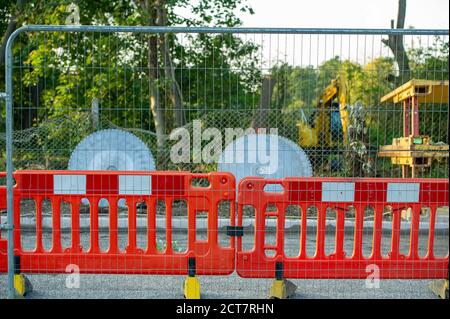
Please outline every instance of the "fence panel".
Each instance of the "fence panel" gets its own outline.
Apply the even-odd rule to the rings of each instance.
[[[391,145],[394,139],[405,136],[402,122],[405,115],[403,101],[386,97],[391,91],[413,79],[443,84],[448,80],[448,30],[393,30],[178,28],[72,26],[27,26],[19,32],[11,43],[12,56],[8,67],[11,72],[12,144],[14,151],[13,161],[16,169],[67,169],[71,155],[79,142],[94,132],[109,129],[117,129],[136,135],[151,151],[157,168],[206,172],[220,170],[220,153],[236,136],[227,139],[227,129],[277,129],[277,134],[300,147],[307,154],[300,159],[311,164],[311,176],[359,177],[402,177],[402,167],[381,151],[381,147]],[[417,116],[410,116],[411,133],[429,137],[429,141],[435,148],[448,143],[448,94],[437,85],[432,93],[418,100]],[[432,166],[423,157],[415,177],[448,178],[448,149],[435,150]],[[180,137],[166,138],[180,128],[186,129],[191,139],[189,145],[190,153],[175,162],[169,153]],[[199,142],[201,151],[209,144],[204,131],[209,128],[218,129],[221,137],[211,142],[212,156],[208,157],[194,146],[195,134],[206,139]],[[399,57],[383,42],[389,35],[399,37],[405,48],[404,56]],[[264,176],[270,178],[289,176],[298,156],[298,150],[290,148],[282,151],[292,164],[284,164],[285,176]],[[7,133],[0,133],[0,155],[5,159]],[[409,68],[400,69],[397,59],[408,58]],[[0,161],[0,170],[5,170],[5,161]],[[239,163],[232,163],[232,168],[241,169]],[[406,153],[399,145],[394,151]],[[264,91],[270,99],[263,100]],[[425,150],[416,149],[418,153],[425,154]],[[424,90],[430,88],[421,86],[417,90]]]
[[[274,260],[283,260],[286,274],[294,278],[362,278],[368,261],[379,261],[385,278],[428,278],[441,276],[448,261],[448,210],[439,210],[434,198],[413,202],[403,202],[404,198],[380,201],[367,197],[389,183],[405,182],[385,179],[415,176],[409,183],[424,185],[442,185],[441,178],[448,178],[448,30],[284,29],[140,27],[106,26],[36,26],[28,25],[15,32],[9,39],[6,52],[6,95],[6,114],[0,113],[0,171],[7,171],[8,187],[0,186],[0,211],[7,208],[10,219],[6,226],[15,227],[14,241],[8,243],[11,256],[14,250],[22,256],[23,270],[58,273],[76,255],[84,272],[139,273],[185,273],[190,252],[201,257],[197,265],[202,273],[231,273],[234,266],[230,262],[235,239],[218,230],[218,247],[210,251],[211,233],[196,232],[196,226],[205,225],[214,232],[221,226],[233,226],[237,189],[228,184],[228,190],[219,187],[222,197],[205,190],[207,195],[197,194],[190,188],[187,196],[178,196],[173,184],[167,183],[164,193],[153,193],[142,202],[143,195],[111,193],[108,178],[117,179],[116,170],[124,170],[123,176],[135,176],[129,170],[147,170],[142,176],[188,176],[203,186],[203,180],[231,172],[238,184],[242,177],[258,177],[280,181],[271,191],[281,187],[297,190],[305,185],[285,184],[290,179],[315,178],[317,183],[338,181],[323,178],[350,178],[339,182],[365,187],[354,191],[367,199],[352,206],[329,188],[328,200],[305,198],[292,199],[263,193],[259,199],[244,194],[239,202],[241,225],[245,226],[244,237],[237,240],[242,247],[256,246],[254,252],[239,250],[237,268],[240,275],[247,277],[273,277]],[[43,184],[44,193],[13,190],[13,177],[25,180],[27,175],[80,175],[76,164],[82,164],[83,174],[101,179],[100,192],[93,194],[54,194]],[[282,147],[276,148],[269,139],[263,153],[254,135],[263,136],[264,128]],[[88,145],[85,155],[99,160],[90,162],[74,155],[82,142]],[[6,252],[6,228],[1,230],[0,252]],[[238,296],[242,291],[235,280],[228,289]],[[405,48],[401,53],[390,48],[393,40]],[[11,294],[13,263],[9,259],[9,290]],[[299,250],[287,252],[290,258],[282,257],[282,246]],[[221,156],[229,151],[234,157],[229,163]],[[270,258],[259,260],[265,245]],[[415,245],[421,246],[420,259],[415,254]],[[220,265],[212,255],[227,259]],[[6,269],[6,259],[2,257],[1,268]],[[202,203],[213,198],[222,202]]]
[[[237,271],[240,276],[258,278],[275,278],[277,272],[282,272],[285,278],[342,278],[365,279],[375,266],[379,271],[379,278],[388,279],[401,278],[406,279],[441,278],[447,276],[449,263],[448,249],[444,256],[436,256],[433,244],[437,232],[435,223],[437,212],[444,205],[448,211],[449,195],[449,184],[447,179],[356,179],[334,178],[289,178],[282,180],[272,180],[253,178],[247,178],[240,182],[238,200],[238,225],[242,226],[244,215],[243,207],[249,205],[255,208],[255,219],[254,248],[249,251],[243,249],[241,237],[237,242]],[[288,238],[284,227],[286,220],[291,217],[286,209],[288,205],[298,205],[302,212],[301,227],[300,248],[300,252],[295,256],[289,256],[284,241]],[[426,256],[419,257],[418,243],[421,209],[428,206],[430,213],[429,238]],[[316,224],[314,238],[315,248],[312,254],[306,250],[307,233],[313,229],[307,226],[307,219],[314,220]],[[275,244],[267,245],[266,240],[268,236],[266,220],[272,216],[276,219]],[[390,241],[388,254],[383,256],[381,250],[381,239],[384,232],[389,232]],[[348,255],[344,249],[348,228],[352,229],[352,252]],[[372,249],[368,256],[363,256],[363,238],[368,236]],[[275,184],[282,186],[283,192],[267,192],[264,187]],[[401,227],[402,216],[409,211],[412,220],[405,227]],[[325,254],[325,242],[335,242],[335,248],[331,254]],[[405,254],[401,252],[400,240],[402,236],[409,240]],[[327,216],[330,211],[334,211],[336,215],[335,223],[331,223]],[[355,217],[350,226],[345,220],[350,213]],[[387,221],[384,217],[386,208],[389,208],[391,220]],[[368,224],[372,231],[369,235],[363,233]],[[269,211],[269,204],[276,208]],[[310,207],[317,208],[311,213]],[[335,232],[330,232],[329,228],[334,228]]]
[[[232,238],[228,246],[219,245],[218,230],[219,202],[224,201],[235,201],[235,184],[233,175],[223,173],[197,174],[169,172],[147,172],[37,171],[17,171],[14,175],[16,182],[14,189],[15,221],[14,238],[15,256],[19,256],[21,271],[27,273],[65,273],[68,265],[76,265],[82,273],[155,274],[189,274],[188,259],[195,259],[195,272],[199,274],[212,275],[229,274],[234,271],[235,262],[234,239]],[[164,211],[158,211],[156,203],[159,199],[169,206],[175,200],[183,200],[187,202],[187,219],[183,221],[187,239],[183,244],[187,247],[185,251],[177,251],[177,238],[173,237],[173,220],[177,218],[171,208]],[[49,227],[42,204],[45,198],[52,203],[51,234],[51,246],[46,249],[43,245],[44,230]],[[128,238],[127,245],[123,251],[118,248],[118,222],[124,218],[128,221],[127,228]],[[144,250],[137,245],[137,221],[146,217],[147,246]],[[207,219],[203,230],[206,235],[205,240],[200,241],[195,238],[197,215],[199,211],[207,212]],[[1,253],[0,271],[7,271],[6,240],[1,240]],[[99,238],[99,222],[103,218],[109,225],[109,238]],[[35,237],[36,245],[32,250],[22,245],[21,238],[30,236],[31,231]],[[205,178],[210,184],[207,188],[191,184],[195,178]],[[24,198],[33,200],[36,204],[34,211],[30,211],[30,206],[20,205]],[[162,232],[166,240],[163,248],[156,240],[156,232]],[[69,203],[72,209],[70,212],[60,210],[62,200]],[[71,235],[71,245],[63,250],[61,241]],[[139,202],[147,207],[147,216],[142,215],[137,209]],[[90,245],[84,248],[80,241],[80,236],[88,236]],[[234,206],[230,209],[229,224],[234,225],[235,216]],[[90,228],[88,232],[79,224],[90,218]],[[128,210],[128,216],[124,216],[123,205],[118,199],[125,199]],[[106,242],[108,248],[105,252],[100,249],[100,242]],[[160,224],[161,216],[166,220],[165,226]],[[87,208],[86,202],[91,203],[87,213],[82,207]],[[22,214],[28,214],[30,218],[20,219]],[[67,218],[70,214],[70,224],[67,224]],[[6,187],[0,187],[3,192]]]

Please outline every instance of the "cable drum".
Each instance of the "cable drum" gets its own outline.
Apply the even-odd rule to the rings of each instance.
[[[107,129],[95,132],[84,139],[79,143],[71,155],[68,167],[69,170],[119,170],[142,171],[155,170],[155,160],[150,150],[144,142],[134,135],[128,132],[116,129]]]
[[[289,139],[273,134],[248,134],[239,138],[227,145],[219,157],[218,166],[218,171],[223,172],[230,172],[235,176],[237,185],[244,177],[256,176],[273,179],[282,179],[288,177],[311,177],[313,173],[312,167],[309,159],[303,149]],[[271,192],[276,192],[280,191],[281,186],[277,185],[266,185],[266,191]]]
[[[156,171],[154,158],[150,150],[145,143],[133,134],[128,132],[116,129],[107,129],[95,132],[89,135],[80,142],[72,153],[69,161],[68,170],[108,170],[131,171]],[[100,207],[105,207],[109,205],[106,200],[102,200],[98,203]],[[119,207],[126,207],[126,203],[120,200]],[[137,185],[133,187],[137,189],[142,185]],[[88,202],[83,200],[85,204]]]

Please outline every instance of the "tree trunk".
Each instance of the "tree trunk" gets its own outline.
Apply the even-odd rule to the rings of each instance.
[[[156,83],[156,79],[152,78],[149,82],[150,100],[150,105],[152,113],[154,120],[155,129],[157,137],[157,156],[156,160],[157,162],[157,168],[163,170],[166,168],[167,160],[166,140],[165,127],[166,125],[165,110],[161,108],[159,93],[158,87]]]
[[[184,125],[185,121],[185,117],[184,113],[183,104],[182,94],[178,83],[175,74],[175,70],[169,49],[167,33],[160,36],[159,41],[159,48],[161,52],[161,57],[165,60],[163,60],[165,71],[165,80],[169,83],[170,89],[166,91],[169,96],[173,106],[173,111],[174,121],[175,127],[179,127]],[[161,26],[167,26],[167,15],[166,0],[159,0],[158,5],[158,24]]]
[[[270,104],[273,90],[275,82],[270,75],[266,75],[263,79],[262,87],[261,102],[259,107],[255,110],[252,121],[251,127],[257,131],[260,129],[266,129],[267,134],[269,129],[269,124]]]
[[[148,40],[148,55],[149,77],[149,100],[157,137],[157,156],[156,160],[157,168],[162,170],[166,168],[167,160],[167,153],[166,146],[167,142],[166,137],[166,124],[165,109],[160,102],[159,90],[158,85],[160,75],[158,71],[158,44],[157,35],[151,35]],[[157,11],[153,1],[151,0],[146,0],[141,2],[143,9],[147,11],[149,16],[148,23],[149,26],[157,26]]]
[[[396,84],[397,86],[409,80],[410,78],[410,74],[409,59],[403,43],[403,35],[389,35],[389,38],[381,41],[390,48],[398,65],[399,71],[399,75],[396,80]],[[404,29],[406,9],[406,0],[399,0],[398,12],[397,19],[396,29]],[[391,28],[394,29],[394,22],[392,19],[391,24]]]

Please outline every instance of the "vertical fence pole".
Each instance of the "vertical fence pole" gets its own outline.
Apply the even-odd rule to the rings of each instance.
[[[12,47],[15,37],[19,34],[20,29],[12,33],[7,42],[5,50],[5,71],[6,105],[6,159],[7,181],[6,180],[7,188],[7,222],[8,226],[7,233],[8,282],[8,298],[12,299],[15,297],[14,280],[14,239],[13,235],[14,231],[14,222],[13,218],[14,214],[13,195],[13,164],[12,160],[13,144],[12,138],[13,126],[13,115],[12,111],[13,99],[13,91],[12,74],[13,62]]]

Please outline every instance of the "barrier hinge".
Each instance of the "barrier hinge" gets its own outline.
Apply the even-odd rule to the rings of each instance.
[[[16,255],[15,254],[13,261],[14,259],[14,274],[19,274],[21,273],[21,269],[20,256]]]
[[[243,226],[227,226],[226,230],[227,236],[234,237],[241,237],[244,235],[244,231]]]
[[[189,257],[188,260],[188,276],[191,277],[195,277],[196,273],[196,263],[195,258]]]
[[[282,262],[276,262],[275,267],[275,279],[278,280],[283,280],[284,276],[284,267]]]
[[[0,92],[0,99],[6,99],[8,96],[6,92]]]

